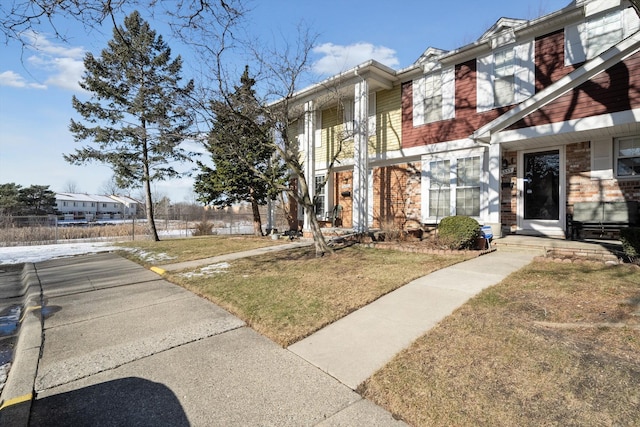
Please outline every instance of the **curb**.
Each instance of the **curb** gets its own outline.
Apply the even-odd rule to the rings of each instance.
[[[25,291],[23,298],[23,310],[19,328],[18,337],[6,383],[0,395],[0,425],[23,426],[28,426],[31,407],[34,396],[34,387],[42,342],[42,318],[40,300],[41,288],[34,264],[28,263],[24,265],[21,278]]]

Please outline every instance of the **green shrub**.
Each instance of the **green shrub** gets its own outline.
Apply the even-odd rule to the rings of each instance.
[[[476,244],[476,240],[480,235],[480,224],[474,219],[467,216],[452,216],[443,218],[438,226],[438,238],[441,243],[452,249],[474,249]]]
[[[622,245],[623,250],[626,255],[634,257],[640,256],[640,227],[632,227],[628,228],[624,228],[620,230],[620,238]]]

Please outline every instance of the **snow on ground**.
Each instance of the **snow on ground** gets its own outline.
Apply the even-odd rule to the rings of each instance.
[[[48,245],[20,246],[14,247],[0,247],[0,265],[9,264],[34,263],[56,258],[68,257],[78,255],[118,250],[123,249],[112,245],[111,243],[104,243],[96,242],[94,243],[75,243]]]
[[[213,275],[215,274],[226,273],[226,269],[230,268],[230,264],[226,262],[222,262],[220,263],[212,264],[205,267],[200,268],[199,271],[190,272],[182,273],[181,275],[188,278],[201,277]]]

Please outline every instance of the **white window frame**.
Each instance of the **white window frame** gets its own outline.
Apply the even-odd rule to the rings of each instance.
[[[512,48],[507,48],[495,52],[493,66],[493,92],[494,100],[493,105],[497,107],[500,106],[512,105],[515,101],[515,50]]]
[[[327,207],[327,193],[326,189],[328,185],[328,182],[321,187],[319,187],[319,183],[325,180],[326,175],[322,174],[317,174],[314,179],[314,198],[316,201],[314,204],[316,218],[323,219],[326,217]],[[317,207],[321,207],[320,211],[318,211]]]
[[[422,160],[423,164],[422,201],[422,221],[428,223],[439,222],[443,217],[457,215],[457,193],[458,187],[462,189],[474,188],[478,187],[478,215],[472,215],[473,218],[480,219],[483,214],[483,205],[484,191],[486,186],[484,182],[484,167],[485,157],[482,150],[467,150],[460,152],[445,153],[435,156],[423,156]],[[448,162],[449,175],[448,184],[449,193],[448,208],[443,215],[431,215],[432,211],[430,204],[431,186],[431,168],[433,163],[442,163]],[[478,158],[478,168],[477,185],[471,186],[459,186],[458,183],[458,163],[474,158]],[[438,189],[439,192],[445,187],[444,186]],[[437,214],[441,212],[434,212]]]
[[[631,178],[636,179],[640,178],[640,135],[636,135],[632,136],[614,138],[614,153],[616,176],[618,178],[626,179]],[[638,172],[633,171],[627,174],[621,174],[621,170],[620,163],[625,160],[635,160],[638,164]],[[625,150],[628,152],[622,153],[621,151],[620,144],[623,142],[631,142],[635,145]]]
[[[565,26],[565,56],[564,60],[565,66],[579,64],[588,60],[594,58],[640,29],[640,19],[631,7],[624,9],[597,10],[592,15],[577,23]],[[601,39],[601,43],[594,42],[594,37]],[[614,37],[613,31],[617,33]]]
[[[500,48],[486,55],[477,58],[477,112],[482,112],[522,102],[535,94],[535,40],[530,40]],[[513,76],[513,97],[504,102],[496,102],[496,55],[512,55],[513,62],[508,73],[501,72],[501,77]]]
[[[442,104],[443,100],[442,87],[442,78],[441,74],[432,73],[424,76],[424,119],[425,123],[430,123],[442,120]]]
[[[413,126],[418,126],[439,121],[455,118],[455,67],[451,66],[428,73],[413,81]],[[435,103],[435,108],[429,112],[428,106],[434,104],[431,100],[434,96],[440,101]]]

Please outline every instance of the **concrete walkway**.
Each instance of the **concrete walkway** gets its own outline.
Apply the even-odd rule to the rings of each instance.
[[[107,412],[124,423],[134,420],[175,421],[174,425],[403,425],[385,411],[353,392],[361,383],[470,298],[532,261],[539,250],[498,250],[422,277],[383,297],[284,350],[250,329],[239,319],[133,263],[110,253],[37,263],[22,279],[29,282],[27,288],[38,288],[34,295],[44,303],[41,309],[35,303],[22,325],[16,356],[27,369],[14,366],[1,397],[11,405],[0,411],[0,422],[30,417],[32,425],[45,425],[54,419],[91,423],[100,421]],[[162,265],[155,271],[176,271],[313,244],[303,241],[182,263]],[[119,396],[116,402],[104,400],[104,395]],[[26,336],[33,323],[33,340]],[[147,406],[144,399],[152,399],[153,406]],[[142,392],[139,400],[132,389]],[[158,406],[169,409],[157,413]]]
[[[501,281],[508,275],[528,264],[537,254],[530,252],[500,252],[496,251],[438,271],[418,279],[384,296],[367,306],[330,325],[305,339],[289,347],[290,351],[298,355],[353,389],[381,368],[397,354],[480,291]]]

